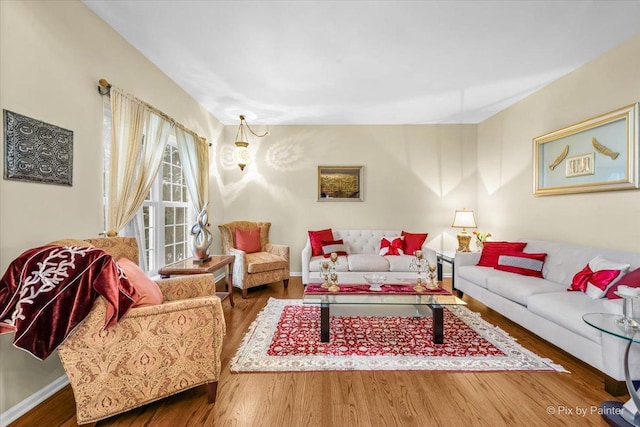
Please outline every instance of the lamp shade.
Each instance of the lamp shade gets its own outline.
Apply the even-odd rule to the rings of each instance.
[[[464,210],[456,210],[454,218],[452,225],[453,228],[477,228],[475,220],[473,211],[468,211]]]
[[[236,146],[232,154],[233,159],[235,163],[237,163],[241,170],[244,170],[245,166],[251,161],[252,157],[251,152],[249,148],[247,143],[243,143],[240,141],[236,141]]]
[[[236,137],[235,145],[236,146],[232,154],[233,159],[238,165],[242,172],[246,166],[252,159],[251,150],[248,148],[249,144],[245,128],[256,137],[261,138],[269,134],[271,132],[267,131],[262,134],[256,134],[249,126],[245,119],[244,115],[239,115],[240,123]]]

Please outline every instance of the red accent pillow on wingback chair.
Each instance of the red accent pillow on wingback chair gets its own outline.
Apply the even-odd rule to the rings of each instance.
[[[248,229],[238,228],[235,230],[236,234],[236,248],[241,250],[247,253],[253,253],[261,251],[260,235],[260,228],[250,228]]]

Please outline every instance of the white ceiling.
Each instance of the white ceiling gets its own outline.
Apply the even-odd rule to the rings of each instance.
[[[257,1],[83,0],[89,7],[224,124],[238,124],[238,114],[245,114],[250,124],[389,124],[478,123],[640,32],[640,1]]]

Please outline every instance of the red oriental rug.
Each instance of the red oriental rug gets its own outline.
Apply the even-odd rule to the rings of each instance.
[[[326,343],[320,342],[320,311],[318,306],[302,304],[300,300],[280,300],[272,298],[250,327],[231,363],[231,372],[304,371],[331,370],[379,370],[520,371],[524,370],[565,371],[562,367],[538,356],[521,346],[505,332],[486,322],[477,314],[462,306],[452,306],[444,309],[444,344],[433,344],[431,317],[331,316],[331,341]]]

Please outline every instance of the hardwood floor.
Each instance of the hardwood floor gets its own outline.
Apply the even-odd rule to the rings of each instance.
[[[490,372],[476,373],[379,371],[230,374],[229,364],[247,329],[269,298],[301,298],[303,289],[300,277],[293,277],[287,290],[279,283],[249,291],[249,299],[243,300],[236,290],[235,308],[231,308],[227,300],[223,302],[227,325],[227,329],[222,356],[223,362],[216,403],[208,406],[205,386],[199,387],[100,422],[97,426],[168,426],[175,427],[204,425],[215,426],[320,426],[324,427],[363,426],[516,426],[523,425],[546,426],[607,426],[597,411],[602,400],[626,401],[629,396],[615,398],[605,392],[602,374],[470,298],[464,297],[470,309],[481,313],[484,319],[508,332],[527,348],[564,366],[570,373],[544,372]],[[76,426],[72,389],[68,386],[13,423],[12,427],[31,426]]]

